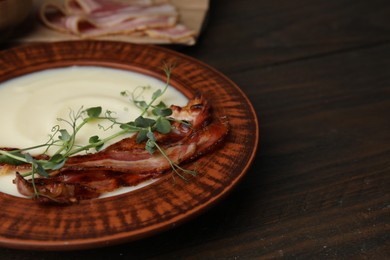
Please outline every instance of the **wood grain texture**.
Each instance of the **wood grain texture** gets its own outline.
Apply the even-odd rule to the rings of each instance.
[[[320,0],[272,1],[250,0],[212,0],[207,25],[196,46],[178,50],[203,61],[221,71],[239,85],[252,102],[259,117],[261,135],[259,149],[252,166],[240,184],[226,199],[191,222],[159,235],[131,243],[94,250],[71,252],[62,255],[38,252],[25,252],[3,249],[0,253],[9,257],[36,259],[48,258],[76,259],[83,257],[154,259],[327,259],[390,259],[390,42],[390,3],[386,0],[348,0],[330,1]]]

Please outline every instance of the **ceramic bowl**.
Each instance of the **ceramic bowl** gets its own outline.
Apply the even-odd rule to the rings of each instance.
[[[225,76],[211,67],[197,60],[166,48],[150,45],[139,45],[110,41],[73,41],[69,42],[41,43],[19,46],[2,52],[0,56],[0,83],[34,72],[50,69],[69,67],[76,69],[80,66],[95,66],[112,68],[153,77],[162,81],[166,79],[161,67],[166,62],[175,62],[176,66],[173,71],[170,84],[189,99],[200,93],[212,103],[213,117],[229,119],[230,133],[220,146],[194,161],[185,164],[185,168],[198,170],[198,176],[186,176],[187,181],[168,173],[151,184],[136,190],[115,196],[82,201],[78,204],[67,206],[39,205],[30,199],[17,197],[0,192],[0,246],[34,250],[71,250],[95,248],[140,239],[176,227],[208,209],[227,195],[242,178],[254,159],[259,138],[259,129],[255,111],[249,100],[238,86]]]

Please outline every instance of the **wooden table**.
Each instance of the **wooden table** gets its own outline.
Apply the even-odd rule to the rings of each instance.
[[[390,2],[386,0],[357,1],[289,0],[264,1],[258,0],[212,0],[207,26],[196,46],[178,50],[203,61],[216,68],[237,83],[252,101],[259,118],[261,139],[257,156],[247,175],[231,194],[213,208],[195,219],[170,231],[136,242],[92,250],[72,252],[32,252],[0,248],[1,259],[144,259],[149,258],[174,259],[258,259],[279,257],[309,259],[317,258],[378,259],[390,259]]]

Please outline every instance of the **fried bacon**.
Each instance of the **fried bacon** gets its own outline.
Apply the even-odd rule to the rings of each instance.
[[[189,101],[185,107],[171,106],[173,118],[191,123],[191,127],[187,124],[175,120],[172,131],[167,135],[157,134],[157,141],[164,152],[165,156],[161,153],[157,150],[152,154],[146,151],[144,145],[136,142],[136,136],[124,139],[112,145],[97,153],[74,156],[69,158],[63,167],[59,170],[51,172],[49,178],[35,178],[34,182],[35,188],[42,195],[37,198],[40,202],[74,203],[80,200],[95,198],[105,192],[109,192],[121,187],[134,186],[144,181],[159,177],[172,170],[172,164],[164,157],[167,156],[175,165],[191,161],[201,156],[215,148],[224,139],[228,132],[228,122],[221,119],[212,119],[208,102],[200,96]],[[32,181],[24,179],[21,175],[17,174],[15,181],[19,192],[27,197],[35,194]]]
[[[172,129],[170,133],[166,134],[155,133],[155,136],[158,143],[163,144],[169,144],[171,145],[187,137],[195,130],[209,123],[211,116],[209,103],[201,96],[197,96],[187,102],[187,105],[182,107],[173,105],[170,107],[173,113],[171,117],[177,121],[172,123]],[[145,151],[145,144],[140,144],[136,142],[136,135],[113,144],[107,149],[95,154],[91,154],[71,157],[67,162],[67,165],[71,165],[88,160],[97,161],[106,158],[120,159],[121,156],[125,160],[142,159],[146,159],[150,157],[150,154]],[[30,164],[23,164],[15,165],[0,163],[0,172],[21,171],[30,171]],[[34,159],[49,159],[48,155],[36,155]],[[0,148],[2,150],[9,151],[16,150],[15,148]],[[179,120],[184,121],[189,123],[189,125],[180,123]]]
[[[35,191],[33,186],[31,180],[27,180],[22,177],[19,173],[16,173],[16,177],[14,181],[20,194],[37,199],[38,202],[46,202],[62,204],[68,204],[75,203],[81,200],[97,198],[100,194],[94,189],[92,189],[78,183],[68,183],[57,179],[45,178],[38,178],[34,180],[34,184],[37,191],[40,195],[35,198]]]

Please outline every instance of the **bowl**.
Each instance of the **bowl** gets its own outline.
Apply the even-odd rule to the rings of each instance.
[[[171,229],[190,220],[210,208],[226,196],[239,182],[244,176],[255,158],[259,136],[259,128],[255,111],[249,100],[239,87],[224,75],[200,61],[163,47],[152,45],[144,45],[110,41],[84,41],[26,44],[3,51],[0,56],[0,83],[34,72],[69,67],[76,69],[82,66],[92,66],[105,67],[143,74],[165,82],[166,78],[161,68],[164,63],[176,64],[169,84],[190,99],[200,92],[211,102],[215,118],[229,117],[230,131],[225,141],[220,146],[194,161],[185,165],[186,169],[199,169],[198,176],[186,176],[187,181],[168,173],[151,184],[124,194],[92,200],[85,200],[71,206],[39,205],[29,199],[13,196],[0,191],[0,247],[7,247],[32,250],[70,250],[89,249],[137,240]]]

